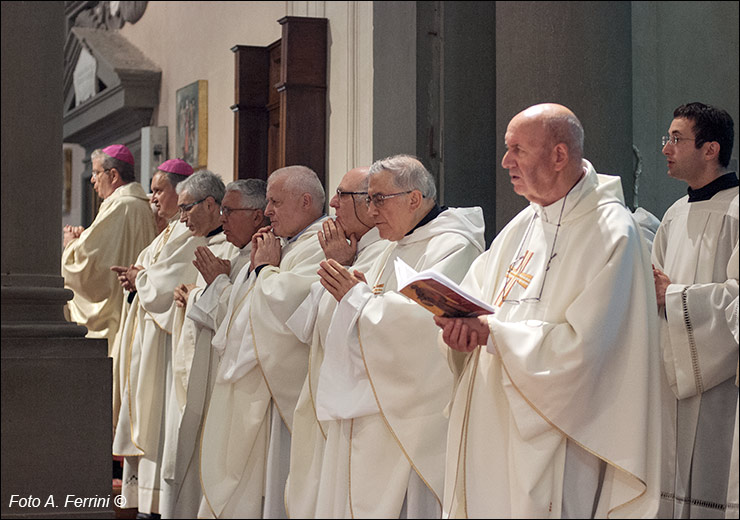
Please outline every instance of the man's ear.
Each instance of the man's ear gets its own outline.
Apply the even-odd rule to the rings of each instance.
[[[718,161],[720,150],[720,144],[716,141],[712,141],[710,142],[704,143],[705,148],[704,155],[704,159],[709,162],[717,160]]]
[[[264,211],[260,209],[256,209],[253,213],[252,217],[253,219],[253,224],[258,228],[262,227],[261,223],[265,220]]]
[[[562,171],[568,164],[570,159],[568,146],[564,143],[558,143],[553,149],[552,154],[552,158],[555,170],[556,171]]]
[[[117,182],[122,180],[120,172],[114,167],[113,167],[109,169],[109,174],[111,179],[111,183],[114,184]]]
[[[423,197],[419,189],[415,189],[408,194],[409,206],[412,210],[416,210],[421,206],[423,201]]]
[[[304,210],[310,210],[312,207],[312,196],[308,193],[304,193],[302,196],[302,206]]]

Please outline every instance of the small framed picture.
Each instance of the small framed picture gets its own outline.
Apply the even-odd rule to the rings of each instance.
[[[176,91],[176,148],[175,157],[180,158],[189,163],[194,169],[205,168],[207,164],[208,125],[207,100],[207,80],[198,80]]]

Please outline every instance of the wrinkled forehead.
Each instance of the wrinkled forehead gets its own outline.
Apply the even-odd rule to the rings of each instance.
[[[370,175],[368,190],[369,194],[378,193],[382,193],[387,194],[389,191],[397,188],[396,177],[393,173],[387,170],[383,170],[371,176]]]
[[[193,202],[193,198],[187,190],[183,190],[178,196],[178,204],[182,205],[183,204],[187,204],[191,202]]]
[[[242,201],[242,196],[240,192],[235,190],[231,190],[226,192],[222,200],[222,205],[228,206],[232,205],[234,206],[240,204]]]
[[[340,183],[340,187],[345,191],[359,191],[363,184],[366,174],[367,173],[357,169],[353,169],[346,173],[342,179]]]
[[[272,179],[268,180],[268,184],[266,190],[266,196],[269,198],[284,198],[289,192],[288,187],[290,187],[286,185],[286,177],[281,176],[273,180]]]
[[[156,187],[160,189],[165,189],[172,186],[167,176],[167,174],[160,171],[157,171],[152,178],[151,185],[152,187]]]
[[[528,115],[524,113],[520,113],[512,119],[507,127],[504,139],[506,144],[538,143],[544,141],[546,137],[545,127],[543,122],[540,118],[526,116]]]

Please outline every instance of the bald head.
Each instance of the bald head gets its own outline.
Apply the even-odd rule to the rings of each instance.
[[[541,128],[542,136],[548,145],[554,146],[560,143],[567,145],[569,164],[579,170],[583,156],[584,132],[581,123],[575,114],[565,106],[554,103],[542,103],[527,108],[512,119],[512,123],[519,117],[523,123],[530,123]]]
[[[547,103],[532,106],[516,115],[508,125],[505,138],[507,150],[502,161],[502,166],[507,169],[515,192],[534,203],[546,206],[562,198],[577,182],[583,174],[582,160],[583,156],[583,129],[578,119],[572,111],[562,105]]]
[[[267,204],[265,215],[270,218],[274,233],[279,236],[288,238],[294,236],[322,215],[324,207],[325,196],[323,187],[316,173],[308,167],[302,166],[288,166],[275,171],[268,177],[267,186]]]
[[[347,236],[354,234],[358,239],[374,226],[372,218],[368,216],[368,208],[365,202],[369,179],[369,167],[356,167],[346,173],[340,182],[337,193],[331,198],[330,205],[335,211],[336,219],[342,226]]]
[[[360,167],[357,167],[350,170],[346,173],[342,181],[342,185],[346,183],[351,187],[352,191],[366,191],[368,184],[368,175],[370,170],[370,166],[364,166]]]

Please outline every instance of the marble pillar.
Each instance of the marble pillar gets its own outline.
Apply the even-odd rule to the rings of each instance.
[[[60,271],[61,247],[62,143],[62,94],[65,35],[64,2],[2,2],[2,111],[2,160],[0,170],[2,178],[1,341],[2,505],[0,509],[3,518],[55,518],[113,517],[111,474],[111,365],[105,340],[84,339],[87,329],[64,320],[63,307],[73,294],[64,288]]]

